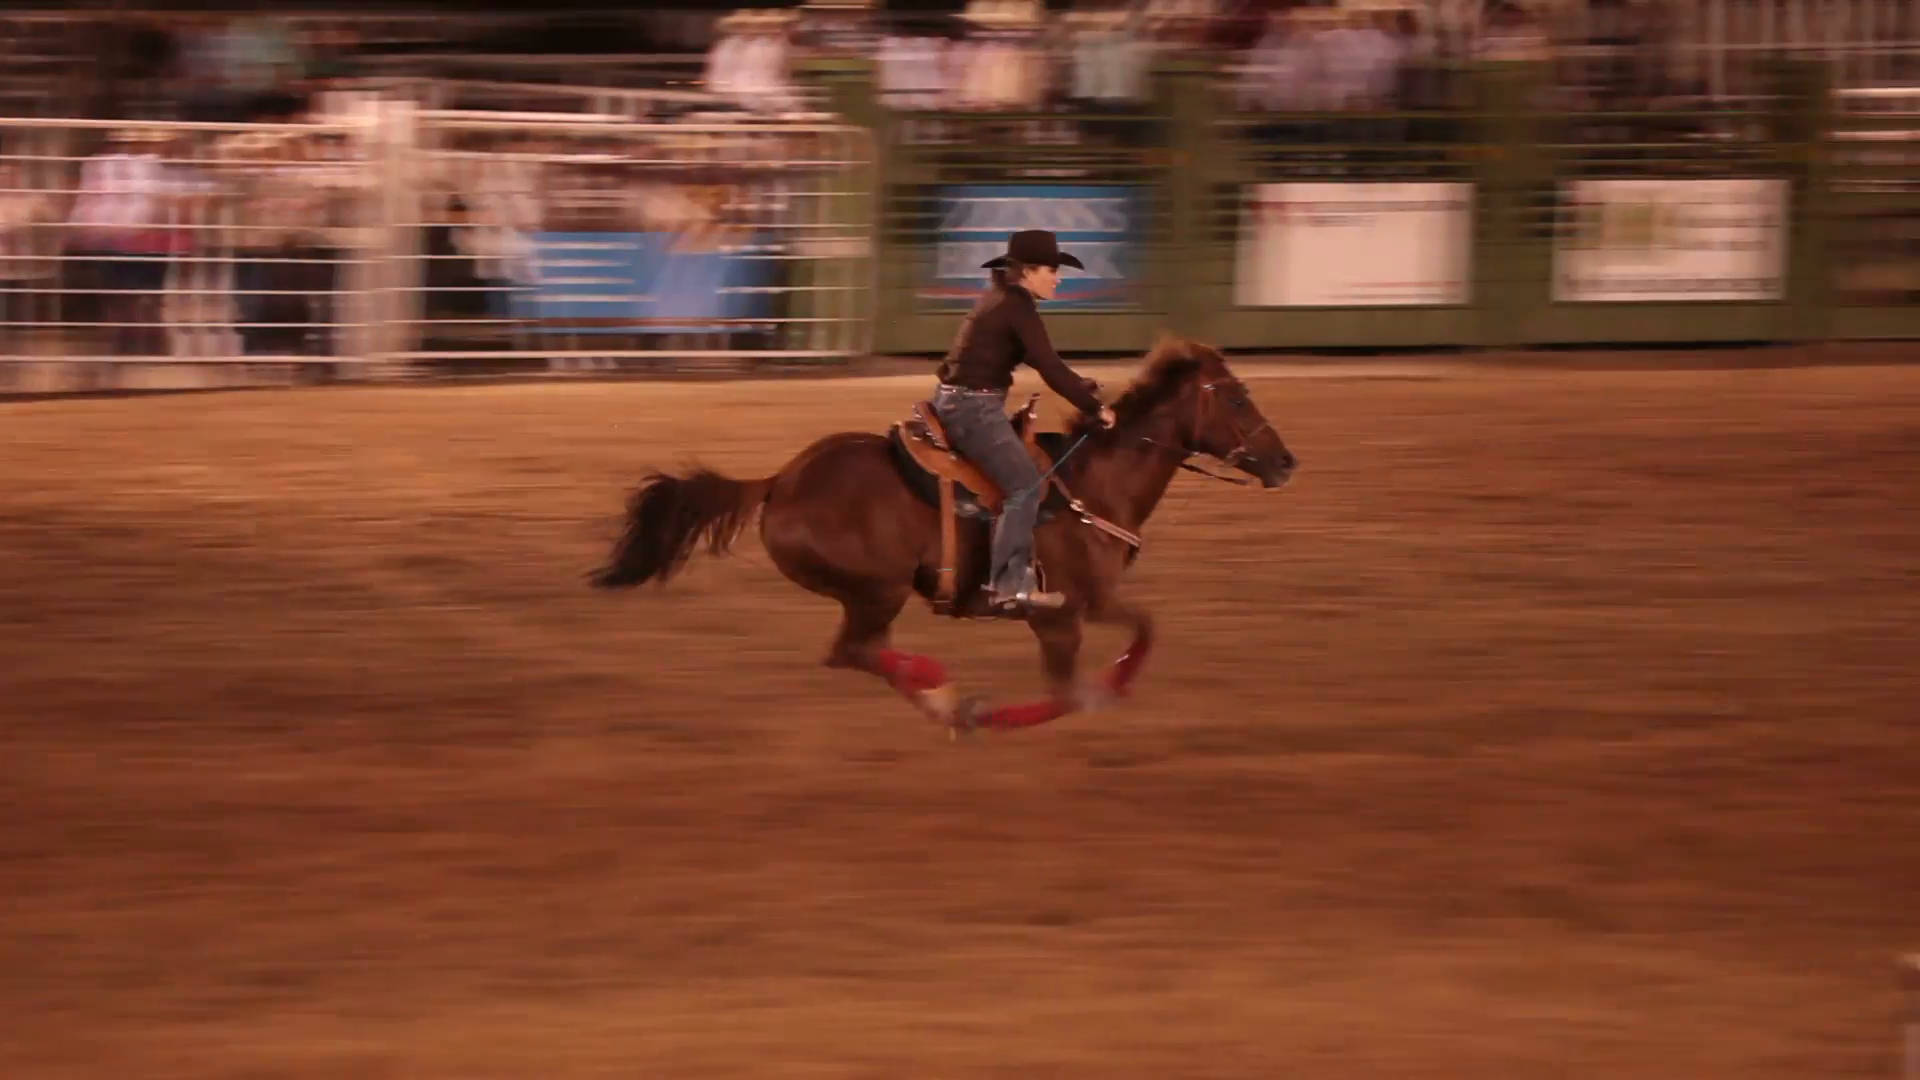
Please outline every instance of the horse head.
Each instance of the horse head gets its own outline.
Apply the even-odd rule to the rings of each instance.
[[[1161,435],[1144,434],[1140,437],[1192,455],[1207,455],[1256,478],[1264,488],[1278,488],[1286,483],[1298,463],[1274,427],[1255,404],[1245,384],[1232,372],[1224,357],[1216,348],[1169,335],[1163,337],[1149,354],[1141,376],[1114,406],[1122,429],[1156,429]]]

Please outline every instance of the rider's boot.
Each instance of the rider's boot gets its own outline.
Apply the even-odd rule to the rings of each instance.
[[[995,582],[989,591],[989,605],[996,613],[1019,614],[1034,610],[1056,610],[1064,606],[1067,600],[1064,594],[1040,590],[1034,573],[1030,567],[1011,567],[1001,581]]]

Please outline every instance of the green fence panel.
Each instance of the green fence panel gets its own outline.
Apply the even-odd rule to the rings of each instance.
[[[812,287],[797,294],[810,321],[790,327],[790,334],[806,341],[789,348],[813,348],[821,342],[846,343],[854,354],[877,352],[874,330],[879,299],[880,248],[872,226],[878,216],[886,159],[875,138],[883,117],[873,96],[875,68],[872,61],[860,58],[818,57],[802,65],[800,75],[826,90],[832,111],[860,132],[860,139],[829,139],[828,151],[859,164],[821,178],[826,186],[815,193],[823,240],[807,244],[801,265]],[[850,239],[865,235],[864,244]]]
[[[1094,257],[1088,275],[1072,274],[1048,321],[1063,351],[1139,352],[1164,328],[1234,349],[1363,348],[1794,340],[1920,336],[1920,94],[1904,114],[1835,113],[1822,62],[1769,54],[1739,60],[1738,98],[1653,100],[1604,108],[1549,63],[1487,63],[1425,73],[1414,106],[1393,114],[1240,112],[1213,64],[1178,62],[1157,70],[1152,108],[1108,115],[898,113],[878,107],[869,84],[860,103],[877,136],[875,347],[881,352],[943,353],[985,275],[977,266],[1014,228],[1045,227]]]
[[[1168,98],[1163,92],[1148,109],[1104,114],[1016,113],[915,113],[874,108],[883,164],[878,202],[875,349],[891,353],[942,353],[948,348],[965,312],[988,279],[978,264],[1004,249],[1006,234],[1021,228],[1049,228],[1060,234],[1063,248],[1087,261],[1087,273],[1069,273],[1047,319],[1057,348],[1082,352],[1138,352],[1169,319],[1179,298],[1179,267],[1171,255],[1173,200]]]
[[[1827,196],[1815,217],[1825,229],[1831,252],[1825,283],[1828,287],[1827,333],[1835,339],[1920,339],[1920,88],[1836,91],[1824,97],[1822,161]]]
[[[1481,308],[1490,298],[1484,263],[1474,257],[1489,219],[1483,199],[1489,130],[1471,71],[1435,69],[1425,73],[1422,107],[1396,113],[1243,111],[1225,86],[1210,86],[1211,122],[1181,128],[1207,140],[1191,156],[1205,164],[1204,257],[1196,267],[1211,340],[1230,348],[1465,345],[1479,343],[1484,332]]]
[[[1746,98],[1706,106],[1681,103],[1659,111],[1555,110],[1551,78],[1534,97],[1548,174],[1523,202],[1518,241],[1530,250],[1526,293],[1514,299],[1514,344],[1752,341],[1789,341],[1809,331],[1798,316],[1809,277],[1796,271],[1814,252],[1801,251],[1793,226],[1810,190],[1805,121],[1806,88],[1803,69],[1783,62],[1758,68],[1762,89]]]

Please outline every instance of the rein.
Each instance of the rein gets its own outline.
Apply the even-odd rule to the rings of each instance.
[[[1055,473],[1060,467],[1094,432],[1090,430],[1080,435],[1068,449],[1042,474],[1041,484],[1051,483],[1063,496],[1071,509],[1081,522],[1121,541],[1137,551],[1143,548],[1144,542],[1140,536],[1092,512],[1065,484]]]
[[[1248,486],[1253,482],[1250,478],[1225,476],[1186,461],[1178,462],[1178,468],[1215,480],[1239,486]]]
[[[1088,431],[1079,436],[1069,448],[1060,455],[1040,477],[1040,482],[1043,484],[1051,478],[1054,474],[1079,447],[1086,442],[1093,431]]]
[[[1065,484],[1057,474],[1062,465],[1091,437],[1093,430],[1084,432],[1041,474],[1036,486],[1042,488],[1050,484],[1059,491],[1076,517],[1084,524],[1122,541],[1136,551],[1144,547],[1144,542],[1141,537],[1092,512]]]

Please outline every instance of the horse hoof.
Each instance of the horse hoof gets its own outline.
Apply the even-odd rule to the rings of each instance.
[[[1111,707],[1117,702],[1119,695],[1103,681],[1088,681],[1075,688],[1068,700],[1077,711],[1095,713]]]
[[[992,710],[985,698],[977,695],[970,695],[957,703],[947,722],[950,739],[955,740],[962,736],[970,735],[982,728],[984,720],[991,714]]]
[[[916,705],[931,719],[951,723],[964,703],[959,700],[952,684],[946,683],[929,689],[915,692],[912,697]]]

